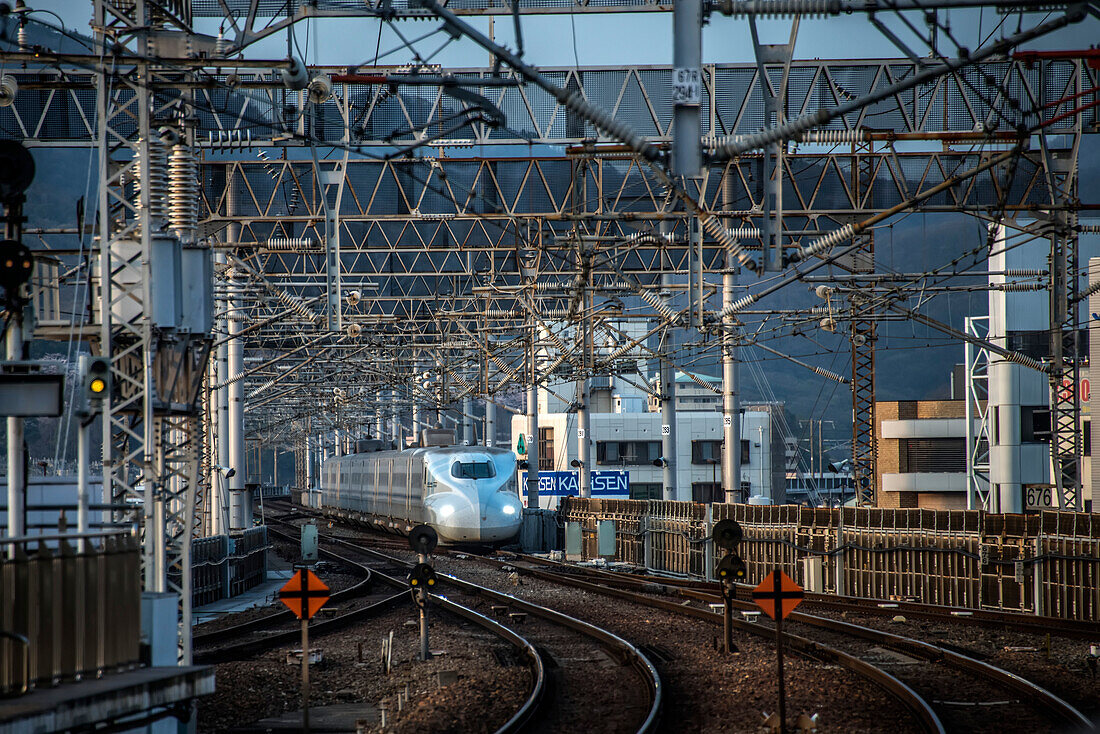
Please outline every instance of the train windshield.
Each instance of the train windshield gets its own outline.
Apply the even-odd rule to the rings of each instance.
[[[491,478],[495,476],[495,469],[492,462],[456,462],[452,464],[451,471],[452,476],[456,478],[465,478],[474,479]]]

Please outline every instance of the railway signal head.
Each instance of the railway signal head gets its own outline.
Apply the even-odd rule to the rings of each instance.
[[[434,570],[429,564],[423,563],[417,563],[410,572],[408,579],[410,586],[414,588],[431,588],[436,584],[437,580],[436,574]]]
[[[718,522],[714,527],[712,531],[712,537],[714,545],[725,550],[734,551],[741,540],[743,533],[740,525],[735,521],[731,519],[725,519]]]
[[[431,526],[422,524],[415,527],[410,531],[408,538],[410,548],[415,552],[426,555],[431,553],[437,545],[438,541],[438,536],[435,530]]]
[[[12,240],[1,240],[0,245],[0,285],[12,296],[19,287],[29,282],[33,274],[34,258],[30,250],[22,243]]]
[[[747,572],[746,564],[737,554],[731,553],[722,558],[718,563],[716,567],[716,575],[719,581],[730,583],[743,581],[746,578]]]
[[[94,357],[87,360],[87,364],[82,377],[82,381],[85,397],[90,401],[100,402],[106,399],[110,392],[110,368],[108,360],[102,357]]]

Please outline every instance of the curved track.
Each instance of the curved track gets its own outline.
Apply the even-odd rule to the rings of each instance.
[[[581,731],[622,731],[651,732],[657,727],[663,688],[656,668],[641,651],[621,637],[588,623],[534,603],[445,574],[439,574],[440,584],[449,587],[449,594],[433,594],[433,600],[454,601],[456,594],[463,599],[463,606],[473,606],[465,599],[478,599],[495,613],[523,626],[523,635],[536,645],[553,682],[553,700],[547,698],[526,730],[540,732]],[[324,540],[394,564],[413,565],[402,560],[344,539],[325,538]],[[594,696],[593,680],[599,680],[601,696]]]
[[[213,663],[244,658],[281,645],[295,642],[300,634],[296,618],[289,610],[195,637],[196,662]],[[542,702],[546,697],[547,677],[543,660],[535,646],[519,634],[470,608],[445,598],[437,598],[436,602],[446,610],[479,626],[514,646],[528,662],[532,675],[532,690],[517,711],[497,730],[497,734],[510,734],[528,730]],[[320,549],[321,555],[355,569],[365,577],[358,584],[333,594],[331,599],[344,601],[370,593],[373,582],[377,581],[399,591],[367,605],[326,620],[311,622],[311,631],[316,635],[338,630],[368,618],[408,600],[409,587],[406,581],[343,555],[337,554],[327,549]],[[292,543],[294,538],[270,527],[268,532]],[[229,645],[218,644],[225,640],[239,639],[248,638]],[[279,630],[292,620],[294,629],[287,631]]]
[[[884,662],[899,671],[893,678],[925,701],[924,707],[934,711],[940,727],[950,730],[976,730],[976,723],[990,723],[989,710],[997,711],[997,721],[1011,720],[1034,731],[1045,725],[1057,730],[1090,731],[1093,725],[1079,710],[1049,691],[1013,673],[941,646],[864,626],[795,611],[787,618],[790,623],[815,630],[813,645],[823,646],[817,640],[826,639],[835,647],[847,650],[856,660],[884,649],[901,654],[894,657],[886,656]],[[637,602],[685,611],[689,608],[633,592],[621,591],[624,586],[643,592],[670,594],[709,604],[722,603],[719,595],[678,584],[655,583],[656,579],[640,579],[627,575],[570,566],[524,557],[525,561],[537,560],[539,564],[529,564],[525,571],[539,577],[621,597],[625,594]],[[754,627],[773,637],[775,628],[768,624],[752,624],[735,619],[736,628],[760,634]],[[759,611],[752,602],[733,600],[734,609]],[[908,696],[893,684],[887,684],[892,693]],[[708,611],[697,610],[720,621],[720,615]],[[917,716],[927,729],[927,718],[925,714]],[[952,671],[952,677],[943,676],[944,667]],[[590,581],[579,580],[578,575],[589,576]],[[910,710],[917,711],[912,702],[906,702]],[[1006,693],[1013,698],[1004,699]]]

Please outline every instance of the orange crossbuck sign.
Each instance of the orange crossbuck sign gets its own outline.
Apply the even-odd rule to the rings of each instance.
[[[776,612],[779,611],[780,618],[785,618],[802,602],[804,594],[803,589],[781,570],[774,570],[752,591],[752,599],[762,610],[772,618],[776,620]]]
[[[299,619],[311,619],[319,609],[323,607],[330,598],[329,589],[313,572],[306,569],[299,569],[280,590],[279,595],[280,600],[295,613]]]

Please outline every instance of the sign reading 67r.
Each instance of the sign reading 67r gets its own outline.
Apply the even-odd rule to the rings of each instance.
[[[672,88],[671,93],[673,104],[681,106],[699,106],[701,102],[701,93],[702,89],[701,74],[699,68],[674,68],[672,72]]]

